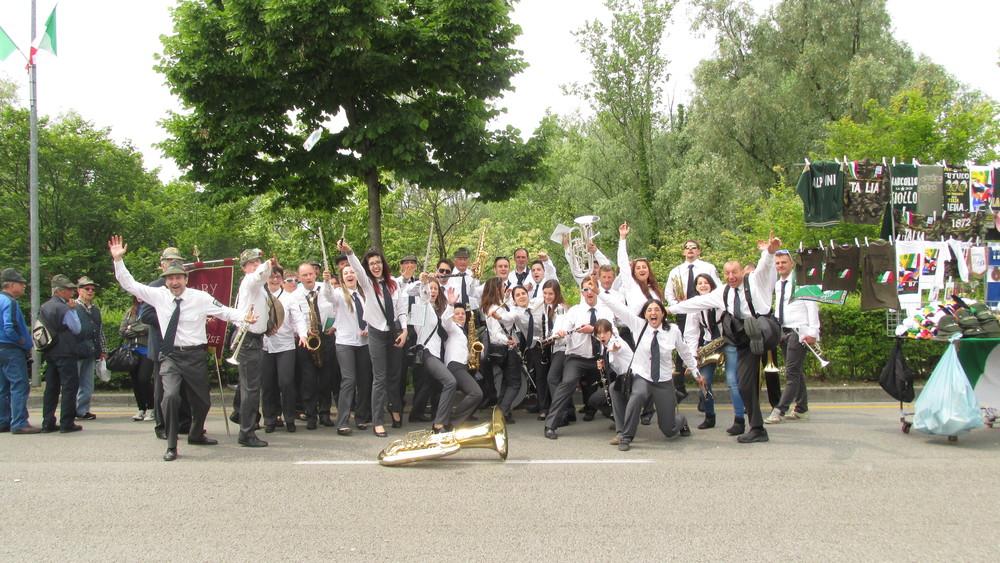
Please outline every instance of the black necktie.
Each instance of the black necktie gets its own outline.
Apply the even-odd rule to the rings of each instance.
[[[412,310],[412,306],[415,302],[416,297],[411,294],[408,298],[408,304],[407,313],[409,314]],[[408,280],[403,280],[407,283],[414,283],[416,280],[416,278],[412,278]]]
[[[592,357],[597,358],[600,354],[600,345],[598,340],[591,335]],[[596,308],[590,308],[590,326],[594,328],[597,322],[596,312]]]
[[[524,282],[528,275],[529,271],[525,270],[523,273],[519,273],[515,271],[515,276],[517,280],[517,284],[523,286]]]
[[[778,319],[779,325],[783,326],[784,322],[784,314],[785,302],[786,288],[787,280],[782,280],[781,284],[781,288],[779,306],[779,314]]]
[[[467,284],[465,276],[463,272],[462,276],[461,287],[461,295],[462,303],[468,305],[469,301],[467,290]]]
[[[743,290],[740,288],[736,288],[735,292],[734,303],[734,307],[733,314],[736,319],[743,319],[744,317],[741,306],[741,302],[740,293]]]
[[[165,356],[170,354],[173,350],[178,326],[182,299],[178,297],[174,299],[175,307],[168,322],[160,351],[161,355]]]
[[[715,309],[711,309],[713,310],[708,311],[708,321],[709,329],[711,334],[712,340],[719,338],[720,334],[719,333],[717,318]]]
[[[658,340],[658,331],[655,329],[652,333],[652,339],[650,347],[651,365],[651,378],[654,383],[659,382],[660,378],[660,350]]]
[[[440,342],[440,354],[439,358],[443,363],[445,360],[445,352],[446,342],[448,335],[446,331],[443,327],[440,316],[438,317],[436,330],[438,334]]]
[[[534,328],[534,323],[532,311],[528,309],[527,313],[528,317],[527,340],[526,344],[529,348],[533,344]]]
[[[392,296],[390,293],[386,282],[382,280],[381,287],[385,305],[385,313],[388,329],[391,330],[395,321],[395,314]]]
[[[536,298],[540,285],[541,284],[536,283],[534,288],[532,298]]]
[[[689,269],[688,274],[686,296],[688,298],[694,297],[697,293],[695,285],[695,279],[693,271],[694,265],[689,263],[688,268]]]
[[[363,317],[363,308],[362,303],[359,296],[357,292],[352,292],[352,298],[353,300],[359,328],[362,331],[366,330],[367,324]]]

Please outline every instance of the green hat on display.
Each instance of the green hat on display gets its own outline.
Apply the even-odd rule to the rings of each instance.
[[[92,286],[99,287],[99,285],[87,276],[83,276],[78,279],[76,283],[77,287]]]
[[[53,276],[51,280],[51,285],[52,289],[74,289],[78,286],[72,282],[66,275],[58,274]]]
[[[255,248],[251,249],[247,249],[242,252],[240,256],[240,263],[242,267],[253,260],[262,260],[262,250]]]
[[[176,247],[168,247],[163,250],[160,256],[160,261],[177,260],[184,260],[184,258]]]
[[[5,268],[0,275],[0,283],[27,283],[26,279],[14,268]]]
[[[171,264],[167,266],[161,275],[161,277],[166,277],[172,275],[182,275],[187,276],[188,272],[184,270],[183,266],[176,262],[172,262]]]

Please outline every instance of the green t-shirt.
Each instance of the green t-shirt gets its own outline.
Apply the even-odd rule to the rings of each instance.
[[[839,163],[831,161],[818,161],[810,164],[802,173],[797,183],[796,190],[803,202],[805,214],[805,222],[807,227],[822,227],[834,225],[842,221],[843,213],[844,183],[844,174]]]

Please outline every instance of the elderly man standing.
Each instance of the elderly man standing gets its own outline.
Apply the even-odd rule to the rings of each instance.
[[[241,267],[245,275],[240,285],[237,300],[238,306],[244,308],[252,307],[258,317],[257,321],[250,325],[243,337],[238,354],[239,390],[241,399],[239,443],[246,447],[267,447],[267,442],[259,439],[255,433],[257,414],[260,406],[263,354],[263,338],[267,328],[268,316],[268,306],[266,285],[272,268],[276,263],[276,259],[262,261],[262,252],[258,249],[247,249],[242,252],[240,258]]]
[[[47,433],[58,431],[62,433],[68,433],[83,430],[82,426],[75,424],[77,394],[79,385],[78,358],[78,336],[81,331],[81,324],[76,310],[77,304],[73,297],[77,286],[66,275],[54,275],[51,281],[52,297],[40,307],[39,317],[54,338],[54,345],[43,353],[46,361],[42,432]],[[59,425],[56,424],[55,412],[56,404],[60,404]]]
[[[77,314],[81,323],[81,331],[78,337],[78,345],[79,353],[78,357],[79,387],[77,395],[77,409],[76,418],[86,420],[96,419],[96,415],[90,412],[90,407],[94,386],[95,369],[97,360],[105,358],[107,353],[107,348],[100,308],[94,304],[97,285],[93,280],[86,276],[82,276],[77,282]]]
[[[0,432],[10,432],[17,435],[39,433],[41,428],[31,426],[28,422],[27,403],[30,390],[28,378],[27,358],[32,348],[32,342],[27,324],[17,301],[25,292],[27,282],[19,272],[12,268],[6,268],[0,274],[0,344]]]

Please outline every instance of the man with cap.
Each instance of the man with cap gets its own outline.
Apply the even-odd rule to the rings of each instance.
[[[46,362],[45,376],[45,388],[43,398],[43,413],[42,432],[56,432],[67,433],[82,430],[82,426],[75,424],[77,393],[79,385],[78,358],[78,336],[81,331],[81,324],[76,309],[78,304],[74,299],[76,285],[66,275],[54,275],[51,281],[52,297],[40,307],[39,317],[56,341],[43,355]],[[60,404],[60,418],[57,426],[55,415],[56,404]]]
[[[268,315],[268,306],[266,285],[270,276],[272,267],[276,265],[276,259],[262,261],[262,253],[258,248],[244,250],[240,256],[240,264],[245,275],[240,284],[236,304],[238,308],[252,310],[257,317],[256,321],[249,325],[245,333],[237,356],[239,377],[240,407],[240,429],[238,441],[241,445],[248,447],[266,447],[268,442],[259,439],[255,433],[258,411],[260,407],[263,353],[263,337],[267,329]]]
[[[429,392],[425,392],[425,381],[423,370],[413,369],[412,374],[412,379],[414,395],[410,415],[410,422],[422,422],[432,420],[424,414],[428,404]],[[418,263],[415,255],[405,255],[400,262],[400,276],[396,277],[396,281],[407,295],[408,307],[407,311],[408,319],[417,298],[406,291],[410,285],[419,281],[416,270]],[[408,352],[416,343],[416,332],[407,325],[407,339],[404,349],[403,361],[401,362],[400,381],[400,396],[405,397],[407,374],[413,364],[413,356]]]
[[[40,432],[40,428],[31,426],[28,422],[27,402],[30,390],[28,375],[27,360],[33,345],[28,327],[17,299],[24,295],[27,282],[19,272],[11,267],[0,272],[0,432],[10,432],[14,434],[34,434]]]
[[[467,304],[472,309],[478,309],[479,301],[482,291],[478,281],[472,276],[472,272],[468,269],[470,256],[468,248],[463,247],[459,247],[454,254],[454,263],[455,267],[450,278],[448,280],[446,288],[454,288],[459,302]]]
[[[97,284],[87,276],[81,276],[77,282],[77,314],[81,323],[81,331],[78,337],[78,359],[79,385],[77,396],[77,408],[76,415],[78,419],[92,420],[97,416],[90,412],[91,399],[93,392],[96,361],[105,358],[107,354],[107,348],[100,309],[94,303]]]
[[[147,303],[142,303],[139,309],[140,320],[149,326],[147,349],[148,356],[153,363],[154,399],[154,432],[158,439],[166,439],[166,427],[161,406],[163,394],[162,380],[159,373],[160,364],[159,359],[159,350],[162,338],[158,319],[155,309]],[[166,247],[160,255],[159,266],[162,273],[172,264],[181,265],[184,259],[176,247]],[[191,425],[191,409],[186,395],[182,394],[179,415],[179,433],[187,434]],[[160,276],[150,282],[149,287],[161,287],[165,285],[164,277]]]
[[[154,288],[138,283],[126,268],[123,259],[127,249],[121,237],[116,235],[109,240],[109,250],[114,262],[115,276],[123,289],[146,302],[156,310],[163,337],[159,351],[161,376],[163,388],[162,408],[167,428],[167,449],[163,457],[164,461],[174,461],[177,457],[178,414],[182,389],[186,389],[192,408],[192,425],[187,442],[192,445],[216,445],[217,441],[206,436],[204,426],[211,402],[208,374],[206,321],[209,316],[241,324],[245,318],[250,327],[259,319],[256,312],[248,317],[245,311],[239,311],[222,305],[206,292],[187,287],[188,275],[180,264],[170,264],[163,273],[165,286]]]

